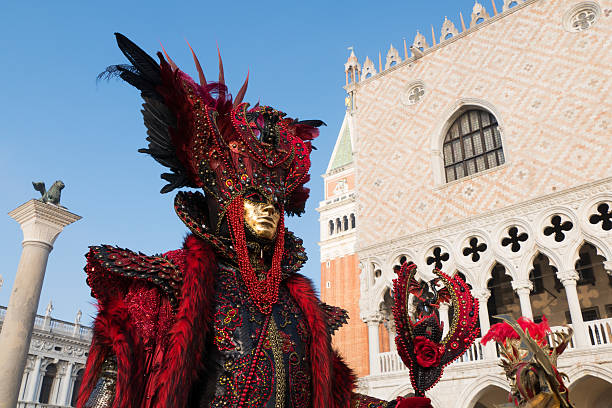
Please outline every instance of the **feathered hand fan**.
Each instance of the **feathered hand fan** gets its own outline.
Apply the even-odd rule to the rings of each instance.
[[[458,275],[452,278],[436,269],[432,272],[437,276],[433,281],[420,283],[415,279],[416,265],[404,263],[398,272],[398,277],[394,281],[395,304],[393,308],[393,313],[397,330],[396,342],[399,355],[409,369],[412,386],[417,396],[421,396],[438,382],[442,375],[444,367],[462,355],[471,345],[479,333],[478,322],[478,301],[471,295],[469,287]],[[450,320],[448,333],[443,337],[443,329],[437,310],[441,302],[451,303],[453,313]],[[416,311],[412,316],[409,312],[409,297],[412,293],[416,302]],[[441,282],[442,287],[438,287]]]

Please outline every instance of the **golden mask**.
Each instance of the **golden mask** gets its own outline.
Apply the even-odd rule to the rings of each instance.
[[[277,228],[281,215],[278,209],[270,202],[257,202],[246,199],[244,201],[244,216],[245,222],[249,229],[256,237],[271,240],[276,236]]]

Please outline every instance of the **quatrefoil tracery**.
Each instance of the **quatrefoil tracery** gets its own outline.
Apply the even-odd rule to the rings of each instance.
[[[449,254],[445,252],[443,253],[441,248],[436,246],[433,250],[433,256],[431,256],[427,257],[426,261],[427,265],[431,265],[434,264],[435,268],[440,269],[441,271],[443,263],[449,260]]]
[[[597,213],[592,214],[589,218],[589,222],[595,225],[601,222],[601,228],[605,231],[612,230],[612,211],[608,203],[602,203],[597,206]]]
[[[551,225],[544,228],[544,235],[549,236],[554,234],[554,238],[556,242],[562,242],[565,238],[565,231],[570,231],[573,227],[573,222],[569,221],[562,222],[561,216],[556,215],[551,218]]]
[[[462,252],[464,256],[471,256],[473,262],[477,262],[481,257],[479,252],[485,252],[488,246],[484,243],[478,243],[478,237],[472,237],[469,242],[469,246],[464,248]]]
[[[506,246],[511,245],[510,249],[513,252],[518,252],[521,247],[521,242],[527,241],[528,237],[527,233],[523,232],[519,234],[517,227],[511,227],[508,231],[508,236],[503,238],[501,242],[502,246]]]

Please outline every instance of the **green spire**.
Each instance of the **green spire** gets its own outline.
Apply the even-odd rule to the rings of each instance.
[[[351,137],[347,118],[345,115],[342,125],[339,137],[336,144],[333,155],[330,162],[329,171],[339,168],[351,163],[353,159],[352,154],[352,150]]]

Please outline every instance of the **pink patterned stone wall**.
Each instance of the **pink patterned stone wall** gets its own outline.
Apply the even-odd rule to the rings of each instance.
[[[432,228],[442,224],[491,211],[604,178],[612,175],[612,13],[612,0],[599,0],[602,12],[593,27],[581,32],[568,32],[563,25],[563,15],[579,1],[573,0],[541,0],[492,21],[467,35],[445,43],[414,62],[400,64],[356,85],[355,93],[357,145],[356,166],[358,195],[359,245],[360,249]],[[487,172],[446,184],[441,161],[434,158],[442,147],[446,124],[461,100],[480,101],[495,114],[501,126],[506,164]],[[417,81],[424,83],[425,92],[418,104],[408,104],[407,90]]]

